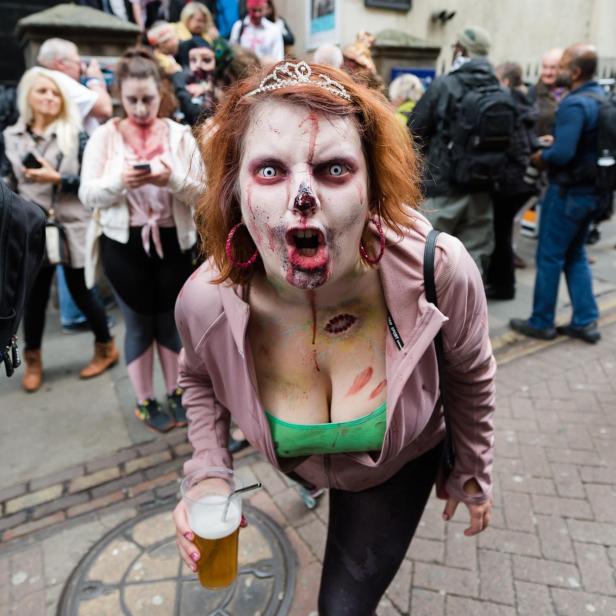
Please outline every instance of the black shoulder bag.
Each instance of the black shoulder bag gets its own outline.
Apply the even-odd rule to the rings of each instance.
[[[447,497],[443,491],[445,481],[453,469],[455,457],[450,418],[447,409],[447,402],[445,376],[443,342],[441,331],[435,336],[434,343],[438,367],[440,400],[443,410],[446,432],[440,476],[437,482],[437,494],[440,498]],[[432,228],[427,237],[424,252],[424,262],[423,269],[426,300],[438,307],[435,279],[435,254],[437,238],[440,232]]]

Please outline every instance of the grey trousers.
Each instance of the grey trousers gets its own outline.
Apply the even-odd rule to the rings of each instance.
[[[492,202],[488,193],[473,193],[448,196],[439,196],[426,199],[421,209],[422,214],[426,216],[435,229],[445,232],[458,238],[464,245],[478,266],[482,275],[493,251],[494,245],[493,216]]]

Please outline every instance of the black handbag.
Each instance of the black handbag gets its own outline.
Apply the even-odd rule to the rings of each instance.
[[[439,401],[442,406],[446,432],[443,450],[443,457],[437,480],[437,497],[442,498],[448,498],[444,485],[453,468],[455,461],[455,450],[452,436],[451,423],[447,408],[446,382],[444,364],[443,340],[441,330],[435,335],[434,343],[437,360],[439,380]],[[440,232],[432,228],[427,237],[424,252],[424,262],[423,269],[426,300],[438,307],[435,279],[435,254],[437,238]]]

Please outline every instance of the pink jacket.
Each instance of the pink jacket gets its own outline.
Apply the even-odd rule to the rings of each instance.
[[[495,403],[495,365],[488,333],[487,306],[480,274],[471,258],[458,240],[446,234],[439,235],[436,259],[436,281],[439,310],[425,299],[423,279],[423,251],[430,224],[416,212],[414,227],[401,239],[389,230],[387,248],[379,268],[386,304],[404,345],[400,350],[388,331],[386,343],[387,427],[381,452],[376,459],[368,453],[347,453],[278,460],[267,421],[258,395],[254,368],[246,333],[250,310],[237,286],[211,284],[217,273],[209,262],[202,265],[185,284],[176,303],[176,320],[184,346],[180,364],[180,384],[185,390],[183,399],[189,416],[189,438],[194,450],[193,458],[185,463],[184,472],[205,472],[206,467],[232,467],[232,458],[226,449],[231,415],[251,444],[261,452],[274,467],[286,471],[293,470],[314,485],[356,491],[366,489],[387,480],[406,463],[431,449],[444,438],[444,423],[437,402],[439,396],[437,367],[433,338],[442,327],[445,349],[449,407],[457,461],[446,485],[449,494],[466,503],[480,503],[490,495],[494,437],[492,419]],[[469,478],[475,478],[483,492],[471,497],[464,493],[463,486]]]

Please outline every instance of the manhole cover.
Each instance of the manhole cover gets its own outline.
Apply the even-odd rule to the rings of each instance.
[[[175,543],[175,533],[169,505],[149,511],[119,526],[100,540],[82,560],[67,582],[60,601],[59,612],[61,616],[260,616],[283,616],[288,613],[292,598],[295,580],[295,558],[283,532],[267,515],[244,503],[244,512],[250,525],[240,532],[239,574],[235,583],[229,588],[218,591],[205,590],[199,584],[194,575],[180,560]]]

